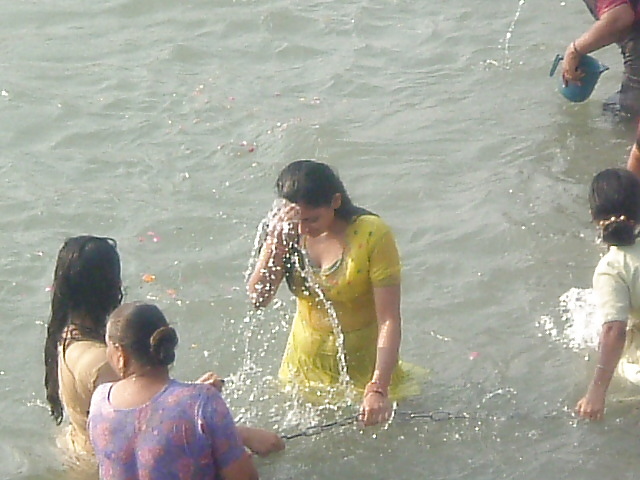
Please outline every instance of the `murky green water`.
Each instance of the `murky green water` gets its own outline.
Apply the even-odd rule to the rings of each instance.
[[[281,305],[250,317],[242,284],[257,225],[272,203],[275,174],[290,160],[313,157],[336,166],[355,201],[382,215],[395,230],[404,261],[402,358],[433,370],[421,396],[400,407],[406,410],[466,412],[473,418],[439,422],[398,418],[387,430],[360,430],[351,425],[289,441],[286,453],[257,462],[263,478],[597,479],[634,477],[640,465],[637,455],[638,392],[621,382],[614,385],[608,415],[603,425],[576,423],[567,412],[583,392],[590,372],[586,349],[574,351],[548,335],[539,323],[544,315],[559,324],[558,298],[572,287],[587,288],[599,254],[587,214],[586,187],[595,171],[624,163],[634,130],[600,115],[600,102],[617,88],[622,64],[614,47],[597,54],[610,67],[588,103],[570,106],[556,93],[548,72],[553,56],[591,22],[581,2],[540,1],[420,2],[183,1],[111,0],[94,4],[72,0],[45,2],[0,0],[0,117],[1,245],[4,251],[0,287],[4,302],[4,333],[0,338],[0,477],[29,479],[92,478],[65,468],[54,441],[57,430],[44,407],[42,348],[55,255],[65,237],[83,233],[109,235],[119,240],[128,300],[149,299],[158,302],[177,326],[182,340],[174,375],[188,380],[211,368],[230,378],[226,395],[233,410],[248,422],[288,433],[353,413],[307,410],[279,391],[268,378],[275,376],[293,308],[288,294],[281,292]],[[143,274],[155,274],[156,282],[144,283]]]

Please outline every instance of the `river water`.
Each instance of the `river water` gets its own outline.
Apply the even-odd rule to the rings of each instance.
[[[225,395],[240,420],[287,434],[355,413],[307,407],[278,391],[274,378],[294,306],[284,288],[276,305],[259,315],[249,312],[243,284],[257,226],[272,204],[274,176],[288,161],[313,157],[336,167],[355,202],[380,214],[394,228],[403,259],[403,358],[432,370],[421,395],[399,406],[404,411],[467,413],[471,418],[437,422],[400,416],[387,428],[333,427],[317,435],[289,440],[285,453],[256,461],[263,479],[400,478],[454,479],[633,478],[640,467],[637,446],[639,392],[620,380],[613,383],[605,422],[596,425],[575,421],[570,412],[585,388],[594,366],[592,343],[575,321],[589,319],[588,292],[592,271],[601,253],[588,215],[587,186],[596,171],[625,162],[635,129],[601,114],[601,102],[618,87],[622,66],[614,46],[596,53],[609,67],[588,103],[570,105],[555,91],[557,79],[547,77],[552,58],[592,22],[588,12],[578,0],[483,0],[468,2],[238,0],[234,1],[105,0],[94,4],[78,1],[0,0],[0,125],[1,163],[0,244],[4,251],[0,280],[6,329],[0,339],[0,479],[95,478],[68,466],[54,443],[58,431],[44,406],[42,352],[55,256],[65,237],[89,232],[118,239],[127,299],[157,301],[182,337],[174,376],[190,380],[211,369],[229,378]]]

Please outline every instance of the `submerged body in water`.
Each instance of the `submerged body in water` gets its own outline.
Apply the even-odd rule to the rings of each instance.
[[[600,261],[594,274],[594,285],[595,299],[600,319],[603,324],[614,321],[624,321],[626,325],[626,336],[623,349],[617,367],[617,372],[622,376],[640,387],[640,243],[629,246],[612,246],[609,251]]]
[[[616,369],[632,381],[637,382],[640,369],[638,344],[640,328],[640,246],[637,242],[637,225],[640,220],[640,181],[631,171],[620,169],[607,169],[598,173],[592,181],[589,196],[590,209],[593,221],[597,223],[603,243],[610,248],[598,264],[593,275],[593,286],[598,317],[602,325],[599,343],[599,356],[593,377],[584,396],[575,406],[579,416],[592,420],[601,420],[605,411],[605,400],[612,377]]]
[[[596,21],[588,30],[568,45],[565,53],[564,78],[570,81],[579,81],[581,74],[576,70],[581,57],[613,43],[618,43],[623,59],[623,77],[619,91],[610,96],[604,103],[603,107],[605,111],[636,119],[640,116],[640,2],[629,0],[583,0]]]
[[[264,307],[269,303],[284,279],[297,299],[297,311],[280,371],[280,378],[290,385],[326,402],[336,400],[324,394],[341,390],[348,396],[353,387],[362,397],[361,409],[364,425],[386,422],[392,414],[390,394],[396,399],[410,383],[403,364],[399,362],[401,331],[400,302],[400,261],[394,237],[389,228],[379,217],[352,203],[341,181],[328,165],[310,160],[301,160],[290,164],[282,170],[276,183],[278,196],[285,201],[272,218],[256,264],[248,280],[248,293],[255,307]]]
[[[281,380],[287,384],[299,386],[313,398],[318,394],[339,384],[341,371],[339,345],[343,345],[346,372],[353,387],[361,396],[374,373],[376,363],[378,328],[373,288],[397,284],[400,280],[400,262],[394,238],[390,229],[379,217],[372,215],[363,215],[358,217],[347,227],[345,252],[336,263],[325,269],[315,268],[311,265],[303,245],[302,252],[307,270],[304,274],[298,269],[294,270],[291,285],[297,300],[297,309],[279,374]],[[416,373],[412,366],[399,362],[392,374],[389,393],[392,400],[419,393],[419,388],[412,373]],[[337,338],[332,321],[332,315],[337,320],[342,336],[342,342]],[[307,283],[317,285],[319,289],[308,288]]]

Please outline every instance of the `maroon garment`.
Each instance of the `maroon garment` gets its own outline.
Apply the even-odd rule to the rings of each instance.
[[[596,20],[610,9],[620,5],[629,4],[635,11],[635,22],[629,34],[619,42],[623,59],[624,75],[619,92],[605,102],[605,109],[625,114],[634,118],[640,118],[640,0],[583,0]]]

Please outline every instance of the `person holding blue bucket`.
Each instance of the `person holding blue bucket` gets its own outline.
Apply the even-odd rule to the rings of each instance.
[[[583,55],[580,60],[577,68],[579,73],[580,79],[576,81],[568,81],[563,74],[559,87],[560,93],[569,101],[578,103],[587,100],[593,91],[601,74],[608,70],[607,66],[602,64],[592,56],[587,55]],[[554,61],[549,76],[553,76],[559,64],[565,58],[561,55],[557,55]]]
[[[640,0],[583,0],[597,21],[587,31],[569,43],[564,54],[562,70],[563,87],[560,92],[571,101],[583,101],[590,95],[600,75],[606,68],[594,59],[589,54],[615,42],[620,46],[623,58],[624,74],[620,91],[605,102],[603,109],[635,118],[640,117]]]

